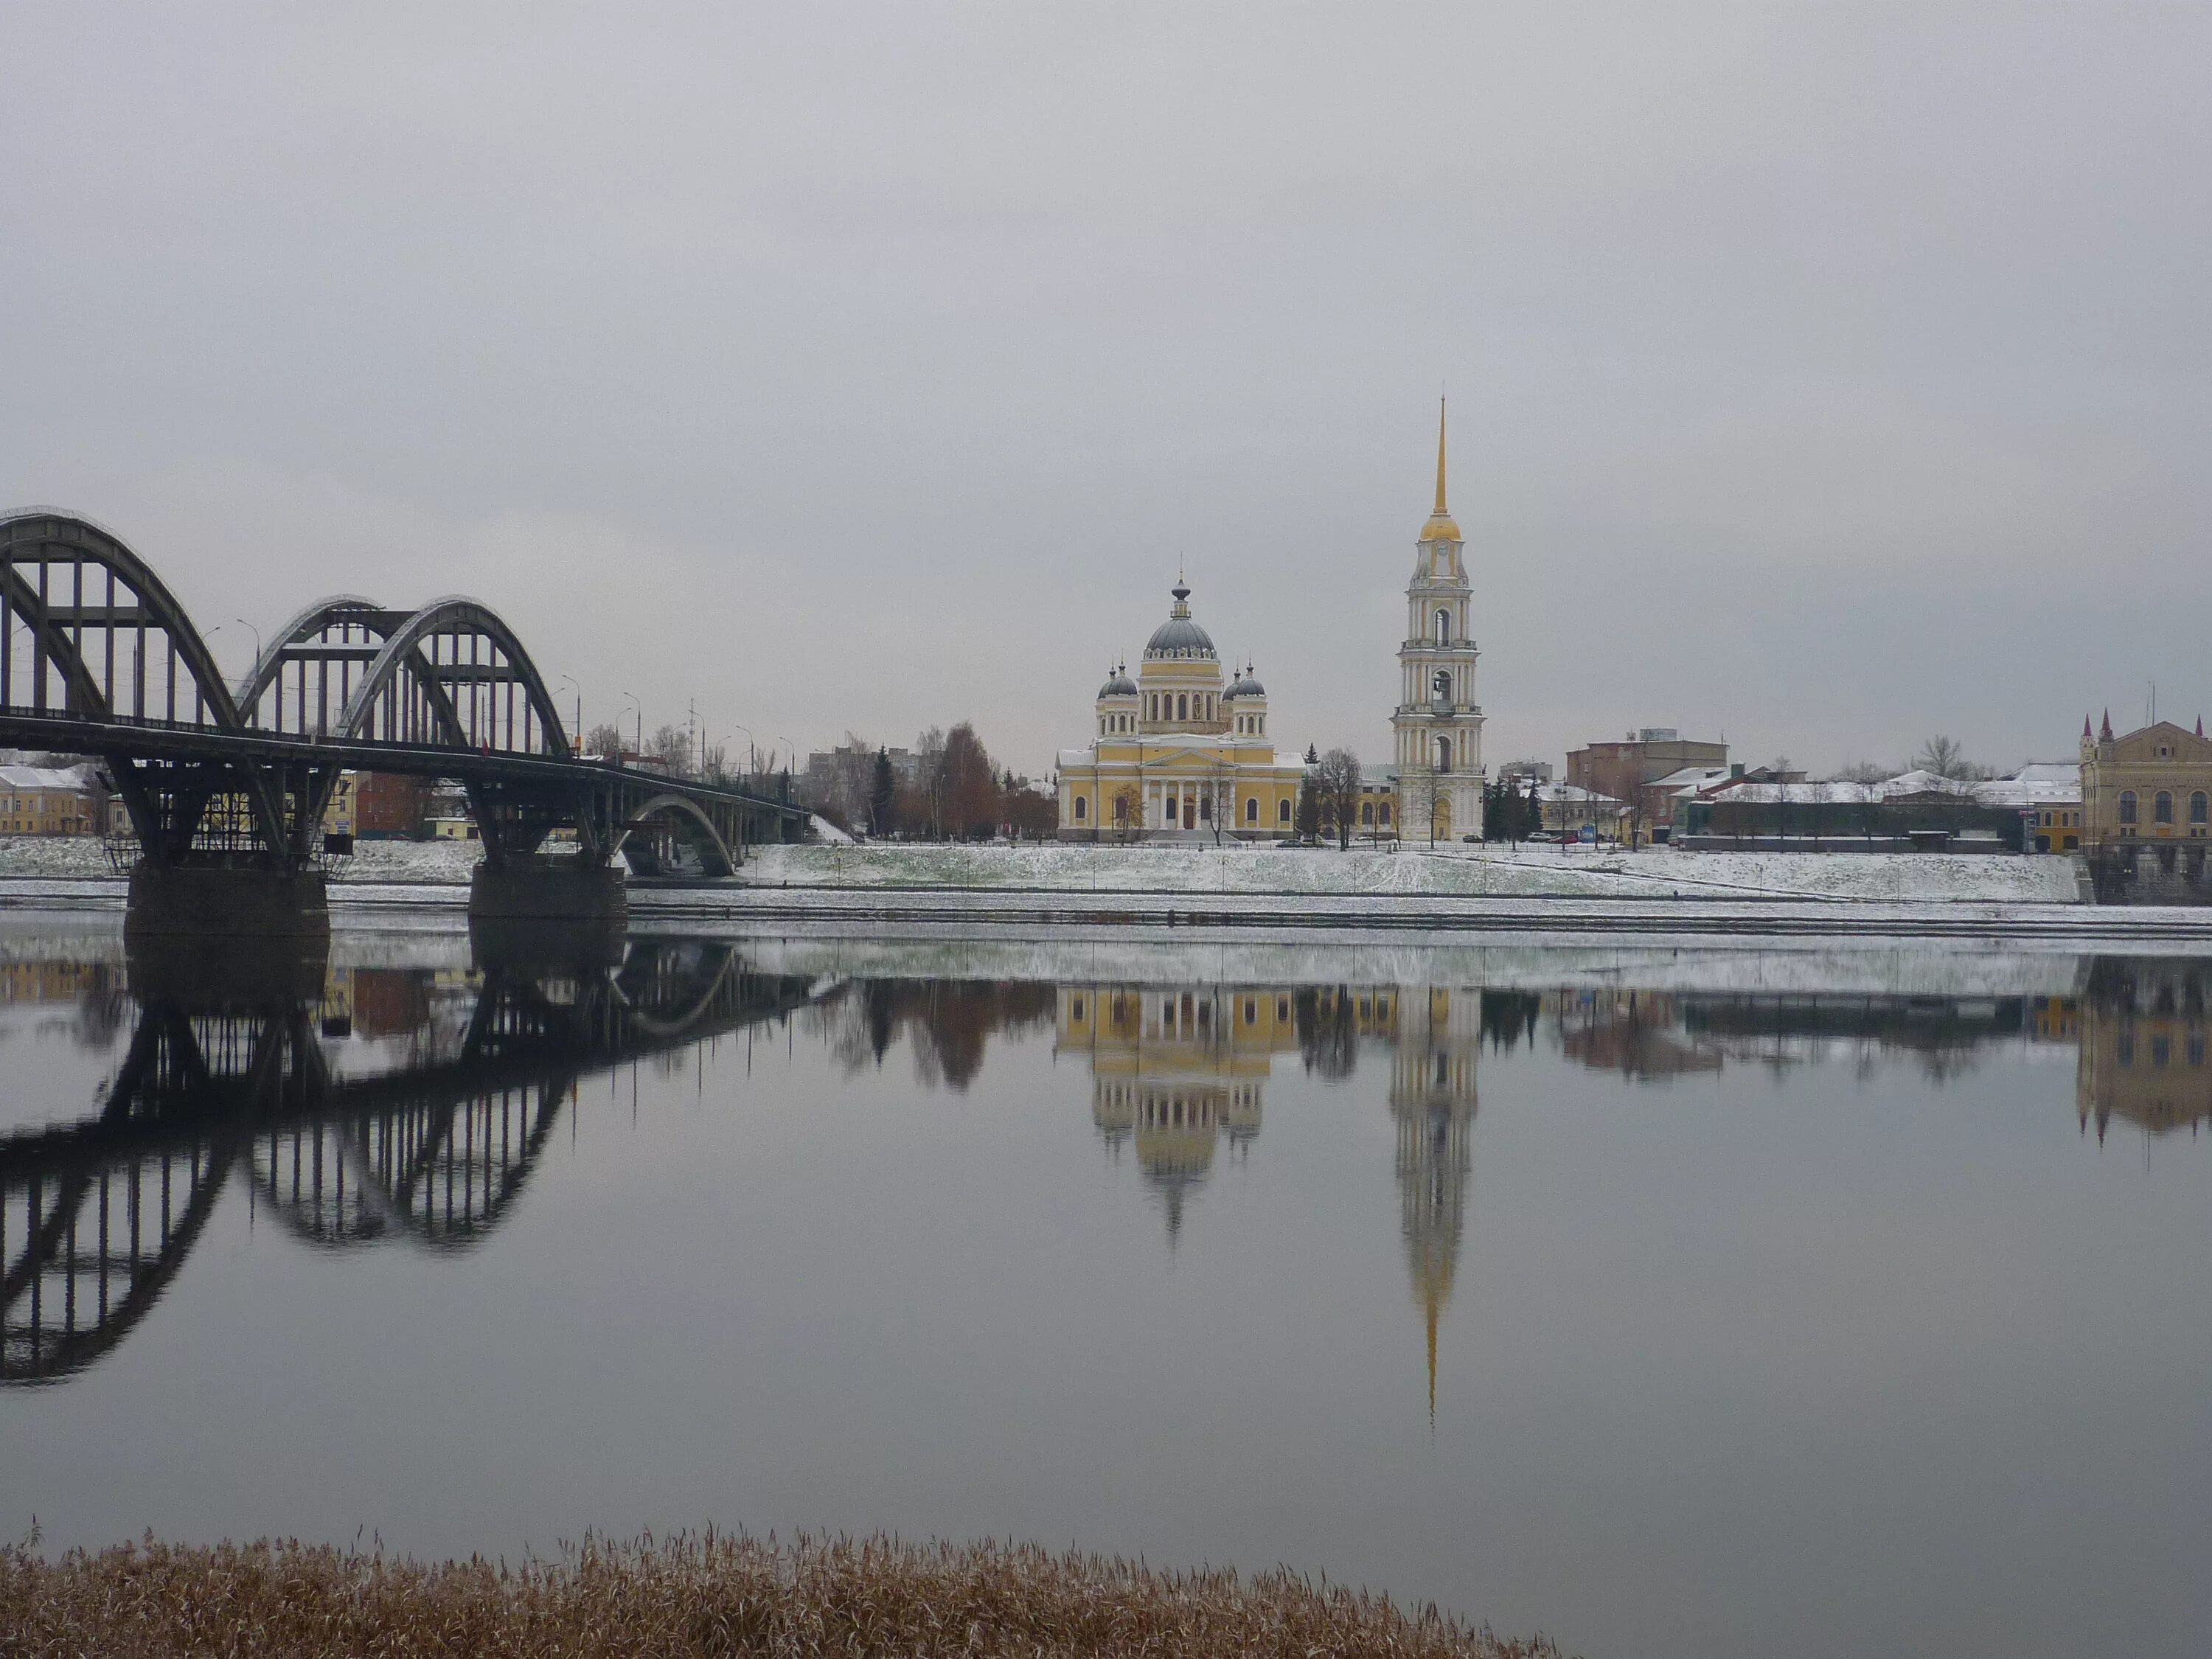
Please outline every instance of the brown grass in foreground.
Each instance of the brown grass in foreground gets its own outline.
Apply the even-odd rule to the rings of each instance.
[[[0,1656],[156,1655],[264,1656],[512,1656],[515,1659],[589,1659],[594,1656],[1395,1656],[1407,1659],[1557,1659],[1548,1641],[1507,1642],[1443,1617],[1432,1607],[1409,1616],[1384,1598],[1278,1573],[1244,1578],[1228,1571],[1164,1572],[1127,1562],[994,1544],[915,1546],[885,1539],[767,1542],[711,1535],[617,1546],[592,1541],[553,1562],[418,1564],[383,1555],[288,1542],[188,1548],[149,1542],[46,1560],[22,1547],[0,1551]]]

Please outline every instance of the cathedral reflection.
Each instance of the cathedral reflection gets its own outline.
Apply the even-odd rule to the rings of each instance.
[[[1264,1089],[1279,1060],[1295,1054],[1303,1071],[1328,1080],[1351,1077],[1366,1048],[1387,1050],[1401,1234],[1413,1297],[1425,1328],[1433,1409],[1437,1332],[1451,1293],[1467,1224],[1480,1050],[1517,1042],[1533,1031],[1538,1005],[1535,997],[1437,986],[1135,985],[1088,982],[1059,988],[1056,1031],[1057,1051],[1083,1057],[1091,1067],[1092,1124],[1111,1153],[1129,1152],[1143,1182],[1162,1204],[1170,1249],[1179,1241],[1187,1207],[1220,1158],[1245,1156],[1261,1129]]]
[[[1291,993],[1262,987],[1152,988],[1102,985],[1060,986],[1057,994],[1056,1048],[1087,1057],[1091,1070],[1092,1122],[1112,1153],[1130,1150],[1142,1177],[1163,1204],[1170,1247],[1180,1237],[1186,1198],[1205,1182],[1223,1140],[1233,1157],[1247,1150],[1261,1127],[1261,1090],[1277,1056],[1299,1047]]]

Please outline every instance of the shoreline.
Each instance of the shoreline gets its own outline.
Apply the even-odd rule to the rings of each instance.
[[[1269,893],[1179,890],[790,884],[769,886],[741,880],[690,884],[655,880],[629,885],[630,922],[660,927],[692,923],[719,933],[1037,939],[1138,935],[1261,941],[1307,933],[1374,940],[1638,937],[1720,945],[1748,939],[1918,939],[2060,944],[2074,948],[2171,945],[2188,951],[2212,943],[2212,908],[2112,906],[1948,896],[1906,899],[1583,895],[1540,896],[1427,893]],[[443,924],[465,909],[469,888],[461,882],[334,879],[328,894],[335,926]],[[0,911],[121,915],[127,885],[120,876],[58,878],[0,875]]]

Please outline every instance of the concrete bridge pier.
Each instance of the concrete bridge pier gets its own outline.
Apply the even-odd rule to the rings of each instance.
[[[588,865],[574,857],[532,856],[509,859],[498,865],[480,863],[472,877],[469,914],[472,919],[580,921],[621,924],[627,921],[627,892],[621,872],[609,866]]]
[[[330,931],[325,877],[316,870],[289,872],[250,866],[164,866],[142,861],[131,872],[125,922],[126,939],[196,938],[326,938]]]

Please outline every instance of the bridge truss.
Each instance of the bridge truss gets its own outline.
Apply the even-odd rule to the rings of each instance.
[[[795,838],[805,816],[787,800],[580,759],[539,672],[514,632],[489,605],[458,596],[401,611],[359,596],[334,596],[306,607],[265,641],[250,672],[235,686],[225,683],[204,637],[155,571],[110,532],[72,514],[33,510],[0,518],[0,745],[97,756],[109,767],[145,861],[156,866],[210,864],[296,872],[319,856],[322,817],[346,769],[455,781],[463,787],[493,867],[536,854],[556,829],[574,829],[582,864],[597,868],[622,853],[635,869],[664,868],[683,848],[706,875],[732,874],[750,840]]]

